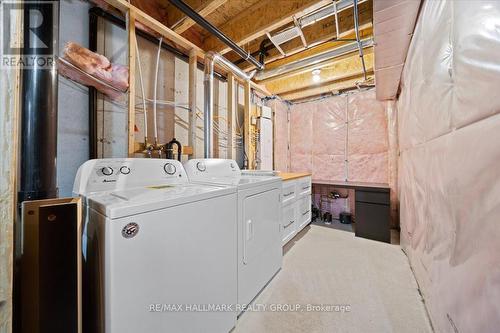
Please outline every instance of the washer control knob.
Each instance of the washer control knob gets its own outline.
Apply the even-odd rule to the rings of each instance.
[[[105,176],[109,176],[113,174],[113,169],[110,167],[103,167],[101,170],[101,171]]]
[[[206,169],[206,165],[202,162],[198,162],[196,165],[197,169],[202,172],[204,172]]]
[[[164,166],[164,170],[167,174],[172,175],[176,173],[176,169],[175,165],[174,165],[171,163],[166,163]]]
[[[120,169],[120,173],[125,175],[129,174],[131,170],[130,169],[130,168],[126,166],[122,166]]]

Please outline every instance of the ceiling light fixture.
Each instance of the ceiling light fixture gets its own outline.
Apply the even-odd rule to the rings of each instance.
[[[321,81],[321,77],[320,76],[321,71],[320,69],[316,69],[312,71],[312,76],[313,82],[317,83]]]

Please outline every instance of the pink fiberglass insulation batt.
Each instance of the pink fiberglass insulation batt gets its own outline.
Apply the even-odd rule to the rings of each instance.
[[[292,172],[312,172],[312,154],[313,124],[313,115],[316,104],[305,103],[304,104],[292,105],[290,113],[290,166]]]
[[[290,163],[292,172],[312,172],[314,179],[348,181],[388,183],[388,138],[387,117],[384,103],[375,100],[375,92],[372,90],[333,97],[318,101],[291,105],[290,124]]]
[[[274,129],[275,133],[274,146],[274,170],[285,172],[288,172],[290,169],[289,165],[288,146],[288,111],[289,107],[288,104],[282,102],[282,101],[276,99],[271,101],[267,104],[274,110],[275,114]]]
[[[68,42],[64,49],[64,58],[72,64],[91,76],[89,77],[68,66],[59,61],[59,70],[61,74],[75,81],[85,85],[92,86],[111,97],[115,98],[120,95],[119,91],[125,92],[128,87],[128,67],[118,64],[113,64],[104,56],[93,52],[73,42]],[[101,81],[108,85],[114,87],[116,91],[97,81]],[[94,81],[91,77],[98,79]]]
[[[500,83],[500,1],[424,1],[417,23],[403,72],[401,92],[397,107],[398,111],[400,155],[398,164],[399,174],[401,228],[401,243],[409,258],[422,292],[436,332],[498,332],[500,324],[500,100],[497,96]]]

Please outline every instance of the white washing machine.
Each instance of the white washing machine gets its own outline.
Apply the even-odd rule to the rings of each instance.
[[[190,184],[182,164],[175,160],[126,158],[91,160],[83,164],[78,171],[74,186],[74,194],[84,196],[86,222],[84,241],[84,327],[86,332],[124,333],[129,332],[229,332],[235,325],[237,312],[224,309],[237,303],[237,244],[236,240],[237,196],[234,187]]]
[[[280,270],[282,263],[282,251],[280,231],[281,215],[281,200],[282,182],[281,178],[272,176],[243,176],[235,160],[221,159],[193,159],[188,161],[184,165],[190,181],[208,184],[219,184],[235,186],[238,192],[238,304],[244,306],[249,304],[275,275]]]

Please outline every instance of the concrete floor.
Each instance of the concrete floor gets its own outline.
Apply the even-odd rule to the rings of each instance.
[[[398,245],[392,245],[355,237],[353,233],[315,225],[306,228],[286,245],[282,269],[258,297],[254,301],[254,311],[247,311],[239,319],[233,333],[313,332],[432,332],[420,294],[406,257]],[[298,304],[296,311],[279,311],[279,304],[287,304],[293,307]],[[321,305],[334,305],[329,308],[317,308],[312,311],[308,304]],[[334,306],[350,306],[348,309]]]

